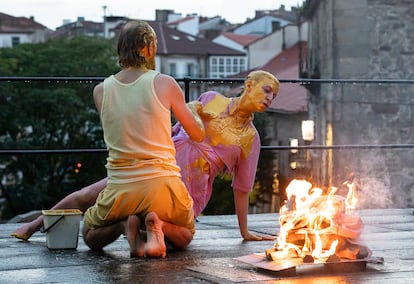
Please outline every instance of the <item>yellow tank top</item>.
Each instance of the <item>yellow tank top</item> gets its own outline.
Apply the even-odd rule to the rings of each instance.
[[[171,112],[162,105],[154,91],[154,79],[158,72],[150,70],[142,75],[134,82],[125,84],[117,80],[113,75],[105,79],[101,115],[101,120],[104,131],[104,139],[109,152],[106,165],[108,177],[108,183],[125,183],[164,176],[180,176],[180,168],[176,165],[174,145],[171,136]]]

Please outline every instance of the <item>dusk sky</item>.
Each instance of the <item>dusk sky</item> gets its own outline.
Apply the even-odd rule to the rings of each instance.
[[[202,16],[221,16],[231,23],[239,23],[243,22],[248,18],[253,18],[256,10],[273,9],[277,9],[283,4],[289,10],[303,3],[303,0],[262,0],[258,1],[246,0],[153,0],[146,1],[128,0],[90,0],[84,1],[62,0],[0,0],[0,12],[4,13],[17,17],[21,16],[26,17],[33,16],[37,22],[46,26],[51,29],[61,26],[64,20],[75,21],[79,17],[83,17],[87,20],[91,21],[102,22],[104,13],[103,6],[107,6],[105,10],[107,16],[125,16],[130,18],[146,20],[155,20],[155,9],[170,9],[184,16],[188,14],[195,13]]]

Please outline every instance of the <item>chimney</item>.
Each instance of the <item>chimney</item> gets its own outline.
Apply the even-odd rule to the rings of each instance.
[[[158,22],[164,22],[164,23],[168,22],[168,17],[170,14],[174,14],[174,10],[162,9],[156,9],[156,19],[154,19]]]

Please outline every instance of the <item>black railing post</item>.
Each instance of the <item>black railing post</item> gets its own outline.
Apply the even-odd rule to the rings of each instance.
[[[184,80],[184,87],[185,101],[188,103],[190,100],[190,84],[191,78],[189,77],[184,77],[183,82]]]

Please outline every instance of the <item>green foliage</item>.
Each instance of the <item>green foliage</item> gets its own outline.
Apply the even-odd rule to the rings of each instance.
[[[116,60],[117,60],[115,45],[114,41],[105,39],[98,37],[76,37],[72,39],[62,38],[37,44],[20,44],[13,48],[4,48],[0,49],[0,76],[51,76],[105,76],[113,72],[118,69]]]
[[[205,215],[216,215],[235,214],[235,210],[234,201],[233,191],[231,187],[231,177],[228,175],[223,175],[216,177],[213,183],[213,190],[212,195],[209,202],[206,207],[202,213]]]
[[[271,203],[271,200],[269,200],[273,193],[273,167],[274,157],[273,152],[267,151],[261,151],[260,153],[258,167],[257,167],[255,184],[253,190],[250,194],[250,198],[249,201],[251,205],[255,205],[259,206],[266,203]],[[268,114],[266,112],[255,114],[254,123],[258,131],[261,138],[261,145],[269,145],[270,141],[269,136],[266,130],[266,126],[271,125],[271,120]]]
[[[104,148],[104,143],[98,114],[93,103],[92,92],[95,83],[75,82],[19,82],[12,81],[0,83],[0,149],[63,149],[86,148]],[[34,209],[47,208],[69,192],[102,178],[105,174],[105,153],[100,154],[63,154],[0,156],[0,164],[6,166],[1,173],[7,182],[3,189],[3,194],[7,197],[11,207],[8,213],[12,215]],[[15,47],[0,49],[0,76],[14,76],[105,77],[118,71],[116,52],[113,41],[95,37],[78,37],[73,39],[60,39],[38,44],[22,44]],[[74,165],[79,161],[83,163],[79,173],[74,173]]]

